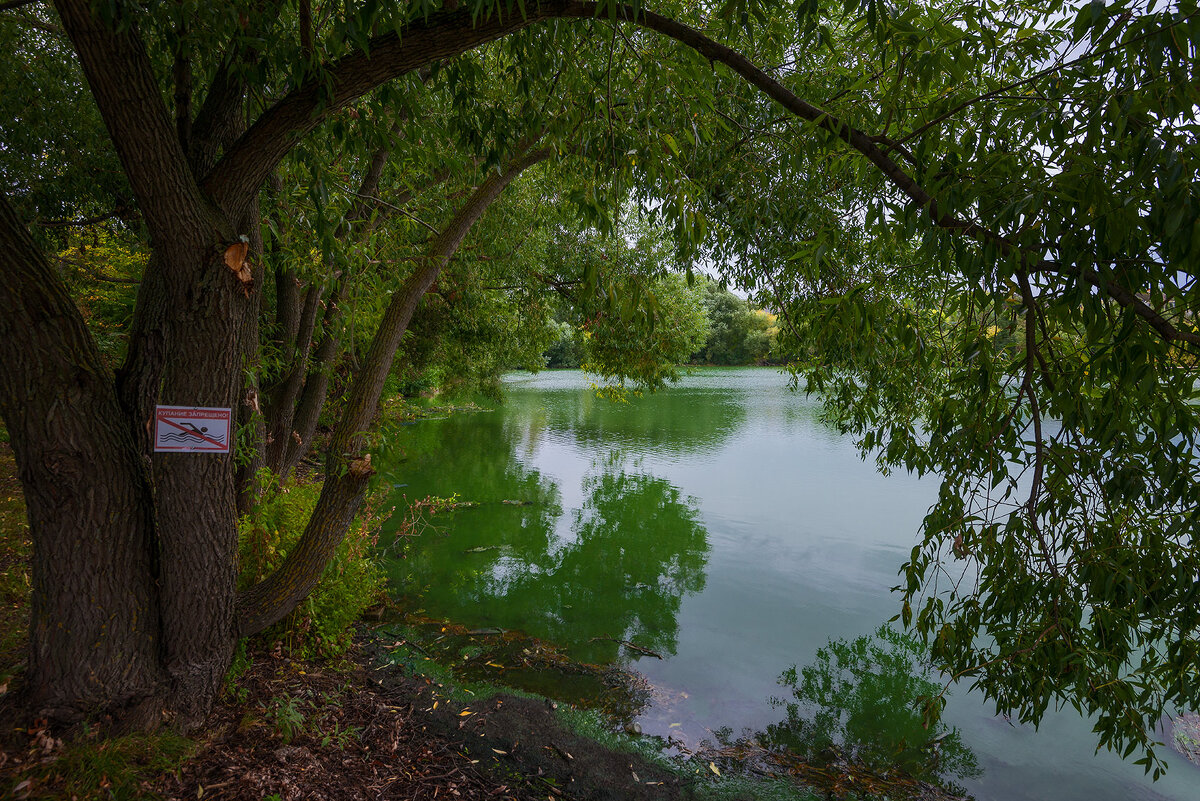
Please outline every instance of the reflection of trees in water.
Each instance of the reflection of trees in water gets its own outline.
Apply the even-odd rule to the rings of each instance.
[[[538,392],[510,398],[512,406],[525,412],[524,416],[540,414],[533,409],[543,408],[547,428],[567,432],[583,447],[618,446],[631,450],[684,454],[714,450],[724,444],[746,419],[745,392],[731,389],[715,390],[674,387],[623,402],[596,397],[594,393],[575,390]]]
[[[675,652],[678,630],[677,617],[682,597],[703,589],[708,550],[707,533],[700,522],[694,499],[685,497],[669,482],[644,473],[626,472],[613,460],[604,469],[584,479],[586,501],[575,513],[572,528],[574,539],[549,555],[550,566],[529,565],[513,570],[496,582],[494,592],[522,619],[536,622],[536,633],[558,642],[573,643],[572,652],[585,661],[608,662],[618,657],[621,639],[667,656]]]
[[[708,545],[695,500],[665,480],[634,469],[616,454],[595,463],[583,481],[584,500],[571,519],[570,531],[559,531],[562,508],[558,487],[539,472],[524,467],[516,456],[528,431],[503,414],[481,414],[416,425],[405,446],[408,462],[401,466],[411,485],[403,490],[409,499],[458,492],[463,500],[480,504],[432,520],[441,529],[396,546],[402,557],[389,565],[393,591],[408,607],[469,624],[513,628],[569,647],[579,659],[601,663],[616,660],[622,639],[666,655],[674,652],[677,640],[677,616],[683,595],[703,589]]]
[[[392,498],[398,504],[431,495],[448,496],[452,494],[478,506],[435,516],[430,522],[434,528],[413,540],[395,544],[391,552],[399,556],[387,564],[392,594],[415,610],[422,604],[441,615],[466,621],[479,619],[481,611],[490,618],[495,602],[485,588],[502,554],[510,560],[532,565],[544,565],[553,544],[556,524],[562,513],[559,487],[536,470],[527,469],[513,454],[521,432],[497,413],[461,414],[447,420],[420,422],[407,428],[404,446],[404,462],[383,470],[408,482]]]
[[[962,741],[958,731],[929,716],[925,701],[938,695],[941,687],[933,678],[926,651],[919,641],[883,625],[873,636],[863,636],[851,641],[835,639],[819,650],[814,661],[798,670],[794,665],[780,676],[779,683],[790,690],[791,699],[772,699],[772,705],[784,708],[787,717],[758,735],[758,740],[770,748],[786,749],[816,763],[841,759],[883,776],[897,769],[916,779],[942,782],[954,777],[974,777],[980,775],[975,756]]]

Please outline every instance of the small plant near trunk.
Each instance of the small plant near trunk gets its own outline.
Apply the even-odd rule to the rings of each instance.
[[[380,511],[381,496],[373,496],[368,499],[325,569],[317,586],[289,617],[263,634],[267,639],[278,643],[291,656],[301,658],[336,656],[344,652],[351,641],[350,625],[368,608],[379,602],[384,590],[386,579],[373,551],[379,529],[390,513]],[[299,541],[320,493],[320,485],[287,481],[282,486],[268,478],[260,484],[269,488],[253,514],[242,518],[239,527],[240,585],[246,587],[263,579],[277,568]]]
[[[295,697],[289,695],[274,699],[267,711],[266,718],[285,744],[289,743],[299,734],[303,731],[306,717],[300,708],[300,701]]]

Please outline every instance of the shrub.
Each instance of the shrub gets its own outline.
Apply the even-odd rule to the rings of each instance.
[[[337,655],[345,651],[351,640],[349,626],[368,608],[381,600],[386,580],[378,559],[372,551],[380,526],[390,513],[380,513],[379,506],[382,496],[370,496],[339,546],[316,587],[288,618],[264,633],[269,641],[279,642],[293,656],[300,658]],[[278,567],[292,548],[297,544],[319,496],[320,485],[290,481],[282,486],[268,479],[261,484],[269,488],[255,511],[241,520],[239,526],[239,584],[244,587],[263,579]]]

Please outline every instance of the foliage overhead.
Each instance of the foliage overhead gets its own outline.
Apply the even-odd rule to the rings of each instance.
[[[553,248],[562,220],[534,213],[541,202],[571,208],[585,231],[616,234],[629,206],[671,231],[679,269],[703,257],[779,316],[780,346],[792,352],[797,379],[824,396],[831,416],[885,467],[938,473],[943,487],[902,575],[903,621],[925,636],[940,667],[980,688],[1002,712],[1034,722],[1052,705],[1069,704],[1095,717],[1098,741],[1159,771],[1151,732],[1164,711],[1200,708],[1200,558],[1194,545],[1198,511],[1197,382],[1200,242],[1197,125],[1200,18],[1194,0],[1052,3],[726,0],[714,5],[567,0],[334,4],[60,3],[58,15],[37,3],[0,9],[0,41],[13,56],[0,67],[0,187],[51,253],[71,247],[55,226],[103,217],[148,245],[121,396],[104,387],[95,395],[140,424],[147,402],[201,390],[232,406],[244,371],[283,391],[306,349],[290,339],[292,285],[309,287],[305,308],[326,308],[310,339],[346,342],[347,414],[330,450],[331,498],[356,507],[349,474],[402,332],[371,338],[350,323],[392,319],[393,300],[437,286],[487,325],[466,325],[450,338],[468,348],[529,325],[548,336],[531,288],[580,280],[577,299],[596,327],[672,336],[663,351],[694,349],[691,310],[665,308],[641,266],[606,281],[584,261],[555,278],[527,257],[509,273],[463,262],[460,245],[500,262],[510,230],[469,241],[467,231],[508,182],[533,163],[544,162],[547,186],[508,219],[529,221],[532,253],[569,260]],[[198,509],[228,509],[233,476],[195,467],[172,473],[160,459],[154,499],[156,537]],[[214,284],[205,248],[261,234],[274,288]],[[606,335],[594,358],[604,374],[660,383],[670,368]],[[45,280],[11,295],[56,302],[66,288]],[[430,300],[425,324],[431,340],[453,324]],[[24,445],[21,405],[5,401],[10,432]],[[232,535],[210,547],[231,577]],[[214,303],[176,319],[200,286]],[[379,154],[386,163],[371,192],[361,192]],[[181,527],[232,533],[232,519]],[[139,488],[141,462],[115,460]],[[336,293],[361,314],[338,319]],[[123,92],[145,104],[130,115]],[[97,104],[83,102],[85,74]]]

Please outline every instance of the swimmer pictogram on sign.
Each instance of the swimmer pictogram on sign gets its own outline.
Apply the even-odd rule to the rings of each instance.
[[[199,452],[224,454],[230,451],[231,408],[198,407],[156,406],[155,444],[154,451],[159,452]]]

